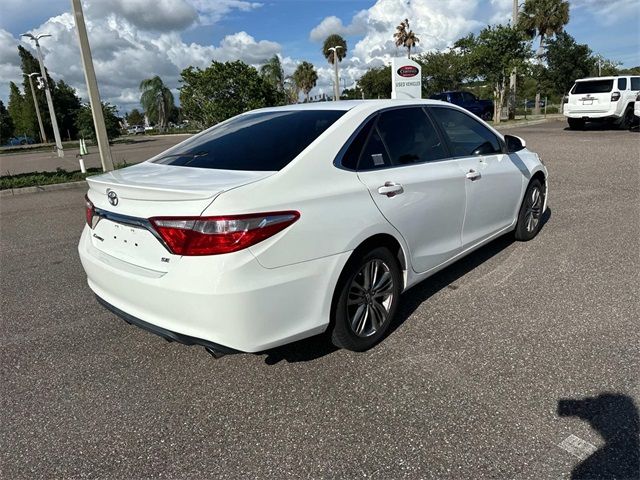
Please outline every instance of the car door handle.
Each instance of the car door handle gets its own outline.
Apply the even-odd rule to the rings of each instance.
[[[466,172],[466,178],[472,180],[470,181],[474,181],[480,178],[481,178],[481,176],[480,172],[478,172],[472,169],[471,168],[467,174]]]
[[[387,181],[384,185],[378,188],[378,193],[382,195],[386,195],[388,197],[392,197],[399,194],[403,193],[403,189],[402,185],[391,181]]]

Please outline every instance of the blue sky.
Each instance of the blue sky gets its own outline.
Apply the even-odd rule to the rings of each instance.
[[[100,87],[104,98],[126,110],[136,106],[139,80],[158,73],[177,93],[179,71],[189,65],[204,67],[213,59],[226,60],[238,59],[257,65],[273,54],[279,54],[289,74],[302,59],[313,62],[319,70],[320,80],[313,94],[331,90],[331,72],[320,52],[320,40],[333,31],[342,34],[348,39],[349,55],[341,65],[341,76],[349,86],[370,67],[386,63],[391,56],[403,53],[395,48],[391,38],[394,26],[407,15],[412,21],[412,27],[422,40],[418,51],[446,48],[458,38],[470,32],[476,32],[489,23],[508,22],[512,0],[267,0],[86,0],[84,4]],[[23,31],[49,32],[56,38],[43,43],[45,62],[55,78],[64,78],[84,96],[85,91],[69,0],[31,0],[27,9],[23,0],[4,0],[0,20],[0,99],[6,101],[9,80],[21,82],[16,46]],[[572,0],[571,19],[566,29],[579,43],[587,43],[593,51],[628,67],[640,64],[640,0]]]

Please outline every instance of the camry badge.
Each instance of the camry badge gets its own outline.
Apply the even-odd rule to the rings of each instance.
[[[108,200],[111,205],[116,206],[118,205],[119,200],[117,195],[115,191],[111,190],[108,190],[107,193]]]

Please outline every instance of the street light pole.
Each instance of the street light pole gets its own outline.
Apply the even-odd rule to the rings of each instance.
[[[335,76],[334,83],[334,101],[339,101],[339,87],[338,64],[338,52],[337,54],[338,49],[342,49],[343,47],[339,45],[327,49],[334,53],[334,72]]]
[[[21,36],[26,37],[35,42],[37,56],[41,72],[41,75],[43,82],[51,120],[52,127],[56,144],[56,149],[58,157],[64,157],[64,153],[54,108],[48,82],[39,42],[39,39],[52,36],[48,34],[40,34],[35,36],[29,33],[25,33]]]
[[[72,8],[78,33],[78,37],[84,71],[90,102],[96,135],[103,171],[110,171],[114,169],[113,162],[109,145],[97,81],[93,64],[84,17],[80,0],[71,0]]]
[[[43,125],[42,121],[38,102],[36,96],[32,80],[32,76],[39,75],[38,71],[33,73],[27,74],[29,81],[31,90],[36,112],[38,122],[40,131],[41,139],[42,143],[47,143],[47,139],[45,131]]]

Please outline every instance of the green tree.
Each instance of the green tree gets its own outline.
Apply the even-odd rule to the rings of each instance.
[[[76,117],[76,127],[81,138],[96,140],[96,137],[90,104],[86,104],[81,106]],[[117,110],[115,106],[108,103],[102,103],[102,108],[107,134],[109,140],[113,139],[119,136],[121,131],[120,120],[117,115]]]
[[[127,124],[131,126],[144,125],[145,122],[144,115],[141,111],[136,108],[134,108],[131,112],[126,115]]]
[[[14,132],[14,126],[13,121],[7,109],[2,101],[0,99],[0,145],[7,143],[8,139],[12,137]]]
[[[384,67],[378,67],[370,69],[364,74],[360,78],[357,82],[357,87],[363,92],[366,99],[389,98],[391,97],[392,86],[391,75],[391,66],[386,66]]]
[[[36,131],[31,113],[33,110],[28,109],[28,103],[34,104],[28,101],[14,82],[10,82],[10,90],[8,106],[8,112],[14,125],[14,130],[16,135],[27,135],[35,138]]]
[[[396,31],[393,36],[394,37],[395,45],[399,47],[403,47],[407,48],[408,54],[408,58],[411,59],[411,49],[417,45],[421,41],[410,28],[409,21],[407,18],[396,27]]]
[[[262,78],[257,70],[241,61],[225,62],[214,61],[210,66],[203,70],[199,68],[190,67],[182,71],[181,75],[180,100],[183,116],[202,127],[208,127],[249,110],[277,105],[278,97],[276,90]]]
[[[260,69],[260,74],[264,80],[272,86],[277,92],[284,92],[285,76],[283,68],[280,59],[277,55],[273,55]]]
[[[73,138],[77,138],[77,133],[76,118],[82,105],[80,98],[78,97],[75,89],[62,80],[53,84],[52,95],[56,116],[60,131],[61,137]],[[41,110],[41,112],[48,112],[48,110]]]
[[[549,41],[546,56],[547,66],[546,75],[555,93],[560,94],[564,98],[576,79],[588,77],[593,67],[593,61],[590,48],[585,44],[578,44],[572,36],[565,32],[561,32],[553,39]]]
[[[518,26],[521,28],[532,38],[539,36],[539,47],[537,53],[538,58],[542,58],[544,54],[544,38],[549,38],[563,31],[564,26],[569,22],[569,5],[568,1],[562,0],[526,0],[521,13],[518,18]],[[535,100],[535,113],[539,113],[540,107],[540,91],[537,90]],[[535,78],[540,81],[540,77]]]
[[[422,65],[422,82],[423,96],[427,97],[431,94],[448,90],[457,90],[461,88],[465,80],[472,78],[474,74],[471,67],[468,56],[455,49],[451,49],[447,51],[424,53],[415,60]]]
[[[345,39],[341,36],[337,34],[331,34],[324,40],[322,48],[322,53],[329,64],[334,65],[334,99],[338,101],[340,94],[339,96],[340,89],[339,85],[338,64],[347,56],[347,44]]]
[[[297,88],[305,94],[305,102],[309,102],[309,93],[316,85],[318,77],[317,73],[313,65],[309,62],[303,61],[296,69],[293,75],[293,79]]]
[[[288,104],[293,104],[298,103],[299,99],[300,88],[297,85],[292,76],[287,76],[284,82],[284,86],[285,102]]]
[[[510,75],[514,68],[522,69],[525,65],[525,59],[530,58],[530,48],[521,30],[508,26],[498,25],[485,27],[473,41],[470,52],[470,59],[474,67],[475,72],[481,72],[479,76],[492,85],[494,94],[494,122],[499,124]]]
[[[150,121],[156,123],[161,131],[166,128],[171,110],[174,106],[174,96],[168,87],[166,87],[161,78],[157,75],[151,78],[143,80],[140,84],[139,88],[142,93],[140,103],[144,109]]]

